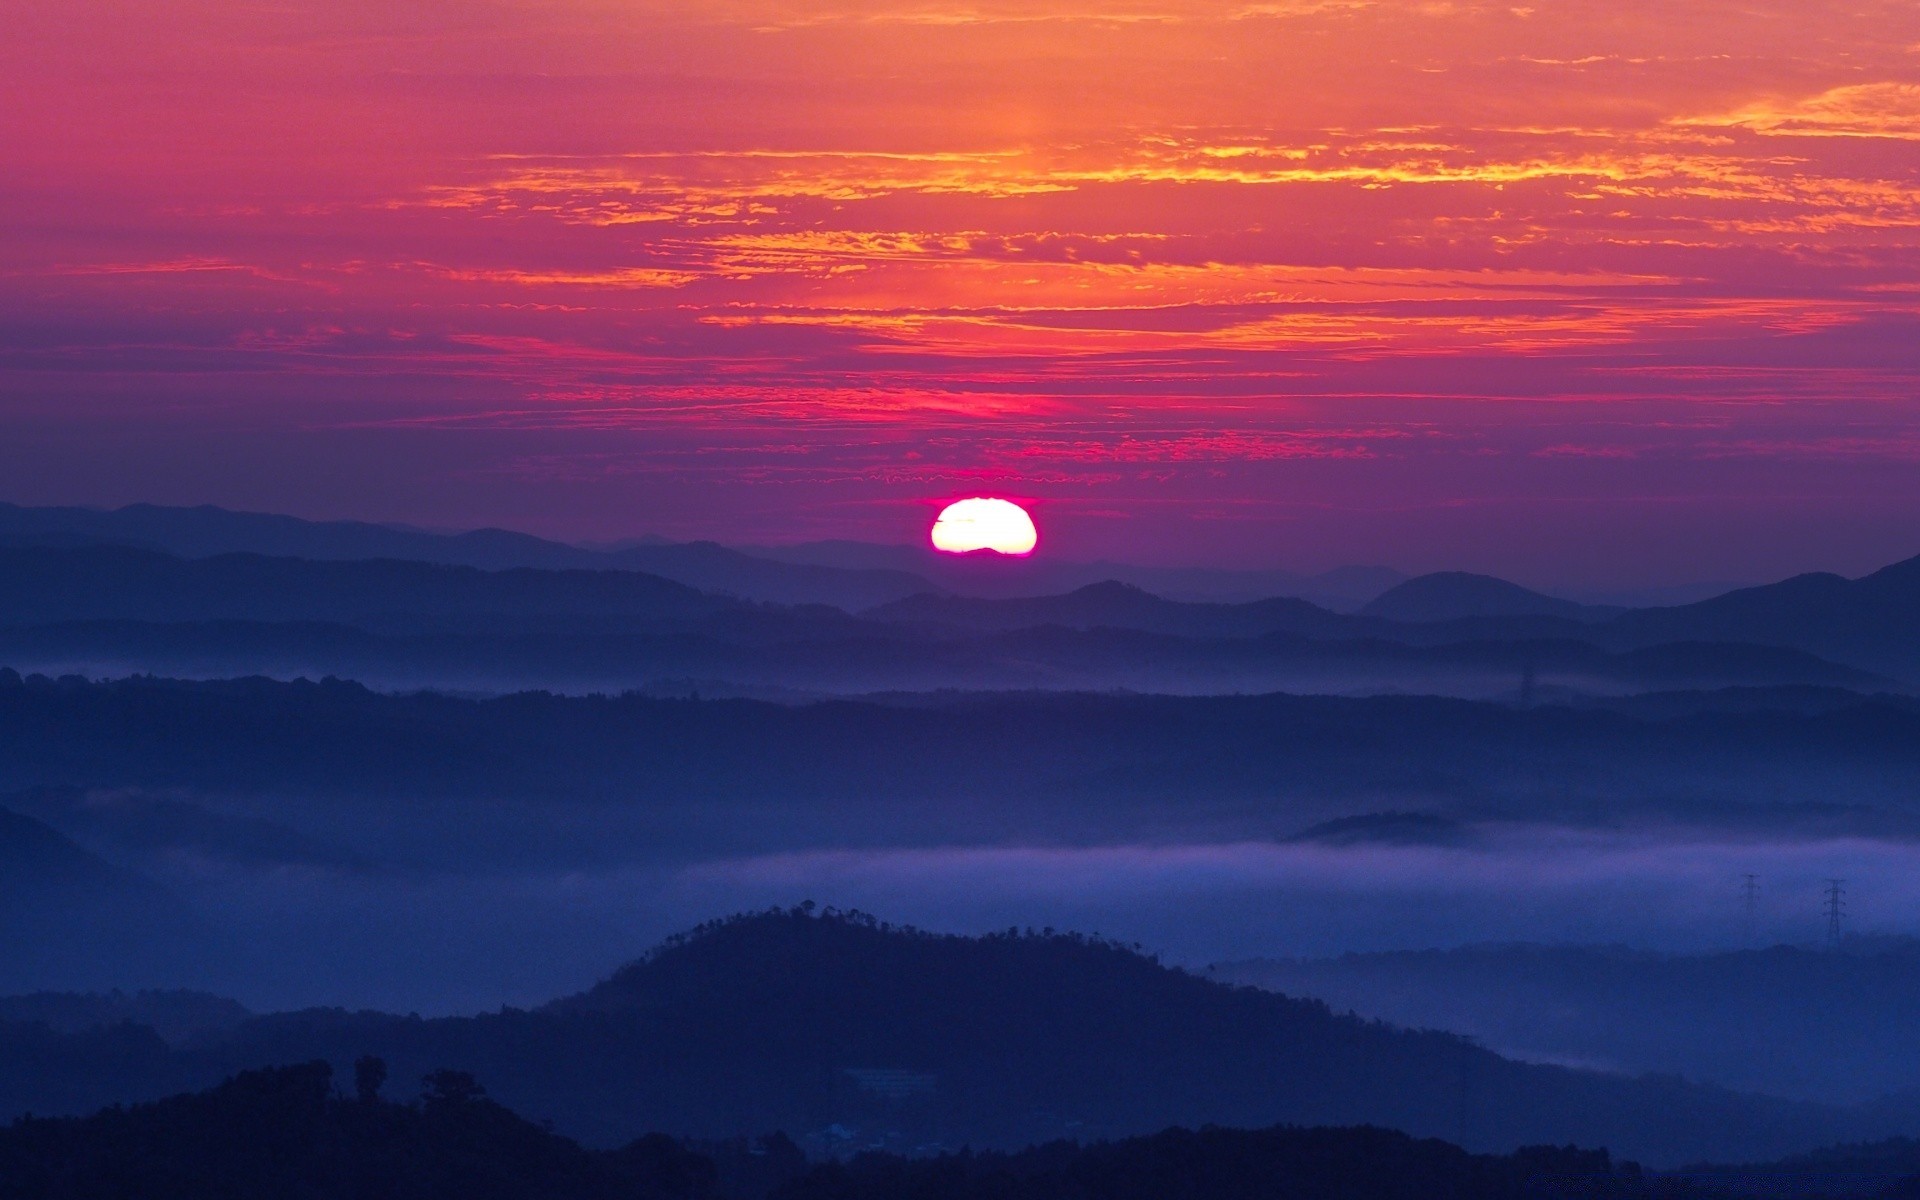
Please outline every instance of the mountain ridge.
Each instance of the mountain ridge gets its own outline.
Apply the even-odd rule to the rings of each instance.
[[[1114,1137],[1179,1125],[1382,1125],[1492,1148],[1579,1141],[1652,1161],[1749,1160],[1812,1149],[1850,1135],[1887,1136],[1899,1117],[1752,1097],[1669,1079],[1634,1079],[1511,1062],[1451,1035],[1398,1029],[1335,1014],[1322,1003],[1226,985],[1163,965],[1137,948],[1073,934],[1013,929],[978,937],[928,933],[854,913],[797,906],[712,921],[616,971],[595,988],[532,1011],[427,1019],[325,1010],[256,1017],[220,1038],[170,1053],[171,1079],[189,1086],[270,1062],[322,1060],[340,1065],[377,1054],[402,1078],[448,1067],[480,1076],[508,1107],[548,1115],[567,1134],[611,1146],[647,1129],[722,1138],[769,1129],[887,1121],[911,1135],[1012,1147],[1079,1129],[1084,1137]],[[904,1100],[868,1089],[862,1071],[917,1080]],[[22,1079],[0,1103],[12,1112],[33,1104]]]

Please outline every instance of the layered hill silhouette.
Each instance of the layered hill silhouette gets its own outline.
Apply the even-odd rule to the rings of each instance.
[[[372,622],[442,626],[465,619],[624,619],[645,621],[666,628],[738,608],[739,604],[667,580],[630,571],[492,571],[397,560],[325,561],[238,554],[191,560],[139,549],[106,546],[73,548],[0,548],[0,622],[15,624],[124,619],[158,622],[223,620]]]
[[[1360,614],[1405,622],[1436,622],[1478,618],[1517,617],[1555,617],[1583,621],[1601,621],[1620,614],[1624,609],[1588,605],[1542,594],[1495,577],[1459,572],[1445,572],[1420,576],[1396,585],[1361,608]]]
[[[1920,560],[1917,556],[1855,580],[1829,574],[1802,575],[1772,585],[1743,589],[1690,605],[1630,612],[1607,626],[1616,642],[1631,640],[1642,644],[1672,640],[1695,640],[1709,633],[1714,639],[1796,647],[1840,663],[1896,675],[1913,681],[1920,675]]]
[[[1909,827],[1920,786],[1920,705],[1897,697],[1839,699],[1803,710],[1793,702],[1673,705],[1675,712],[1500,705],[1418,697],[1011,695],[789,705],[758,702],[521,694],[494,699],[384,694],[347,682],[9,680],[0,671],[0,790],[42,787],[180,789],[296,796],[606,799],[668,819],[685,847],[786,848],[861,831],[939,843],[1036,834],[1115,840],[1162,827],[1168,813],[1247,837],[1289,836],[1314,820],[1381,809],[1381,796],[1408,795],[1468,816],[1616,821],[1657,814],[1749,828],[1786,828],[1803,815],[1827,831],[1896,832]],[[762,825],[720,818],[727,813],[780,813],[783,844],[761,841]]]
[[[743,547],[751,554],[784,562],[849,568],[906,570],[933,581],[942,590],[975,597],[1018,598],[1065,593],[1094,583],[1119,582],[1174,599],[1212,603],[1242,603],[1279,596],[1301,598],[1335,611],[1351,611],[1407,578],[1403,573],[1386,567],[1350,566],[1308,575],[1282,570],[1152,566],[1103,560],[1084,562],[1059,559],[1050,552],[1014,560],[992,555],[931,554],[922,546],[831,540],[790,545]]]
[[[1695,955],[1665,955],[1613,947],[1513,945],[1349,955],[1329,959],[1249,961],[1217,965],[1214,977],[1324,998],[1334,1006],[1402,1024],[1458,1030],[1520,1057],[1601,1065],[1629,1072],[1665,1070],[1754,1091],[1835,1102],[1856,1102],[1913,1088],[1920,1041],[1910,1015],[1920,1003],[1920,943],[1859,939],[1839,953],[1793,945]]]
[[[326,1010],[258,1018],[217,1040],[163,1053],[168,1068],[142,1077],[149,1088],[168,1073],[178,1086],[199,1086],[249,1066],[315,1059],[345,1065],[376,1054],[402,1079],[449,1067],[477,1074],[510,1109],[553,1120],[560,1132],[615,1146],[648,1129],[718,1138],[771,1129],[887,1128],[919,1141],[1014,1146],[1051,1136],[1124,1136],[1173,1125],[1379,1124],[1485,1147],[1580,1142],[1656,1162],[1753,1160],[1812,1148],[1848,1136],[1887,1136],[1899,1118],[1750,1097],[1667,1078],[1634,1079],[1510,1062],[1451,1035],[1409,1032],[1334,1014],[1321,1004],[1204,980],[1107,941],[1045,931],[962,938],[887,926],[868,917],[800,908],[728,919],[673,940],[592,990],[533,1011],[434,1020]],[[96,1059],[56,1075],[68,1098],[90,1082],[103,1102],[126,1098],[110,1064]],[[49,1111],[44,1082],[15,1070],[0,1097],[0,1109]]]
[[[108,1197],[148,1200],[206,1200],[210,1197],[309,1197],[315,1200],[517,1200],[535,1195],[553,1200],[707,1200],[716,1196],[714,1165],[666,1138],[643,1139],[616,1152],[593,1153],[489,1101],[475,1081],[452,1072],[435,1073],[418,1102],[388,1102],[378,1095],[385,1069],[368,1064],[356,1081],[361,1094],[341,1096],[330,1065],[322,1062],[248,1071],[200,1094],[183,1095],[80,1119],[22,1121],[0,1132],[0,1186],[11,1200],[101,1200]]]
[[[211,506],[186,508],[139,504],[111,510],[0,505],[0,546],[121,545],[197,559],[239,553],[320,560],[396,559],[485,569],[630,570],[657,575],[702,590],[778,604],[827,604],[855,611],[912,595],[954,589],[988,595],[1045,593],[1114,578],[1193,599],[1253,599],[1277,594],[1306,596],[1336,607],[1354,607],[1405,577],[1383,568],[1346,568],[1312,577],[1287,572],[1137,567],[1129,564],[1012,560],[985,561],[932,553],[923,547],[844,542],[736,549],[708,541],[678,543],[654,537],[595,547],[572,545],[501,529],[448,533],[355,521],[310,521],[281,515],[232,511]]]
[[[240,554],[325,561],[399,560],[488,570],[632,571],[656,575],[704,591],[781,604],[824,604],[857,609],[935,589],[932,583],[908,571],[883,568],[839,568],[807,563],[788,563],[742,553],[711,542],[678,543],[646,541],[610,550],[594,550],[495,528],[452,534],[352,521],[312,522],[282,515],[236,512],[205,505],[187,509],[138,504],[111,511],[81,508],[28,508],[0,503],[0,547],[113,545],[151,550],[191,559]]]
[[[1920,608],[1920,557],[1851,581],[1834,575],[1806,575],[1685,605],[1618,612],[1541,597],[1500,581],[1470,576],[1428,576],[1401,586],[1409,591],[1386,595],[1360,615],[1335,614],[1298,601],[1270,601],[1236,605],[1187,604],[1108,584],[1057,597],[991,600],[968,597],[913,597],[877,609],[871,614],[882,619],[966,628],[1006,630],[1043,625],[1088,628],[1107,626],[1192,635],[1282,633],[1319,638],[1373,639],[1421,645],[1490,641],[1571,640],[1621,652],[1675,644],[1740,644],[1792,649],[1856,669],[1920,682],[1920,625],[1911,618]]]
[[[1421,645],[1573,639],[1616,653],[1676,643],[1738,643],[1796,650],[1862,671],[1920,682],[1920,634],[1908,616],[1920,602],[1920,558],[1860,578],[1811,574],[1690,604],[1620,611],[1548,597],[1491,577],[1444,573],[1401,582],[1390,573],[1346,571],[1337,590],[1374,597],[1359,615],[1285,598],[1226,603],[1169,601],[1138,590],[1141,583],[1181,593],[1183,574],[1106,564],[990,563],[997,572],[1027,572],[1014,600],[928,599],[941,589],[920,574],[894,566],[905,548],[818,545],[746,554],[708,543],[641,543],[594,551],[495,529],[453,535],[351,522],[309,522],[273,515],[139,506],[112,511],[0,507],[0,540],[11,603],[0,605],[0,620],[33,624],[110,616],[134,621],[348,619],[433,605],[471,613],[482,603],[494,611],[666,619],[731,596],[789,604],[828,604],[851,610],[874,608],[880,620],[1004,632],[1054,625],[1084,629],[1111,627],[1203,639],[1285,634],[1318,639],[1379,640]],[[99,554],[108,547],[222,562],[235,599],[218,604],[211,577],[197,583],[154,560],[58,558],[58,552]],[[365,565],[344,573],[269,564],[292,559],[345,563],[387,560],[481,569],[495,577],[476,579]],[[662,580],[718,595],[669,599]],[[1297,595],[1299,579],[1279,573],[1265,582]],[[313,592],[309,598],[269,600],[273,588]],[[1034,581],[1062,584],[1059,595],[1034,597]]]
[[[171,957],[206,944],[211,934],[178,899],[140,876],[108,864],[40,821],[0,807],[0,989],[19,988],[23,982],[50,977],[82,981],[93,986],[109,986],[129,971],[137,976],[161,968]]]
[[[863,619],[824,606],[784,607],[752,604],[631,571],[493,570],[393,560],[321,561],[234,553],[196,560],[118,546],[0,548],[0,662],[53,673],[312,676],[343,675],[391,688],[625,690],[683,678],[798,695],[951,689],[1126,689],[1193,694],[1245,691],[1412,691],[1488,698],[1536,687],[1602,693],[1744,685],[1890,686],[1887,679],[1788,648],[1709,641],[1607,650],[1594,635],[1569,636],[1557,617],[1412,624],[1334,614],[1291,598],[1228,606],[1169,601],[1120,583],[1094,585],[1063,596],[995,601],[924,595],[882,606]]]
[[[97,1200],[101,1197],[188,1200],[233,1196],[299,1196],[317,1200],[775,1200],[1151,1200],[1201,1195],[1217,1200],[1423,1200],[1445,1196],[1490,1200],[1708,1200],[1725,1196],[1691,1179],[1653,1176],[1602,1151],[1536,1146],[1505,1155],[1474,1155],[1441,1141],[1375,1128],[1171,1129],[1089,1146],[1063,1141],[1011,1153],[863,1154],[850,1160],[808,1164],[784,1135],[694,1145],[653,1133],[613,1150],[589,1150],[500,1106],[471,1075],[442,1069],[427,1076],[419,1098],[402,1100],[411,1084],[388,1078],[387,1064],[371,1057],[356,1063],[350,1085],[324,1061],[243,1072],[207,1090],[84,1117],[23,1122],[0,1132],[0,1175],[19,1200]],[[1859,1189],[1832,1197],[1871,1195],[1888,1182],[1887,1168],[1909,1161],[1892,1146],[1847,1149],[1805,1162],[1853,1166]],[[1856,1170],[1863,1151],[1880,1172]]]

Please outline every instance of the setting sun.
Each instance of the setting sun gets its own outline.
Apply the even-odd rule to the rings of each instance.
[[[1008,555],[1024,555],[1032,552],[1037,544],[1037,531],[1031,516],[1019,506],[1009,501],[991,498],[970,498],[953,503],[943,510],[931,531],[932,544],[938,550],[950,553],[967,553],[980,550],[989,550]]]

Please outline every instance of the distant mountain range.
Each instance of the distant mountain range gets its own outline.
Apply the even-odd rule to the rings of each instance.
[[[1140,1133],[1171,1124],[1372,1124],[1452,1137],[1476,1148],[1581,1142],[1652,1162],[1773,1157],[1849,1137],[1884,1136],[1900,1123],[1897,1115],[1761,1099],[1666,1078],[1635,1079],[1510,1062],[1451,1035],[1407,1032],[1332,1013],[1323,1004],[1209,982],[1110,943],[1048,932],[962,938],[889,927],[867,918],[797,909],[717,922],[671,942],[587,992],[533,1011],[434,1020],[329,1010],[262,1017],[173,1051],[155,1041],[124,1061],[85,1052],[85,1035],[45,1033],[34,1052],[0,1061],[0,1113],[139,1099],[212,1082],[241,1067],[324,1058],[343,1076],[361,1055],[379,1055],[402,1080],[445,1067],[475,1073],[510,1108],[551,1118],[563,1133],[615,1145],[649,1128],[716,1138],[777,1129],[890,1126],[917,1140],[1011,1147],[1066,1134],[1086,1138]]]
[[[1501,1155],[1472,1154],[1446,1141],[1377,1128],[1178,1129],[1090,1144],[1064,1140],[1008,1152],[898,1143],[888,1130],[832,1127],[807,1139],[827,1161],[811,1161],[785,1133],[693,1141],[650,1132],[614,1149],[588,1149],[498,1103],[471,1073],[438,1069],[419,1082],[391,1078],[388,1063],[369,1057],[355,1062],[351,1080],[324,1061],[242,1071],[212,1088],[76,1118],[38,1119],[0,1130],[0,1175],[15,1200],[94,1200],[135,1195],[146,1200],[296,1196],[308,1200],[978,1200],[1274,1200],[1727,1200],[1736,1195],[1762,1200],[1885,1200],[1912,1192],[1920,1155],[1905,1139],[1822,1150],[1775,1163],[1657,1173],[1598,1149],[1530,1145]]]
[[[1591,622],[1603,621],[1626,611],[1622,608],[1585,605],[1535,592],[1494,577],[1457,572],[1424,575],[1394,586],[1361,608],[1360,614],[1405,622],[1439,622],[1488,617],[1552,617]]]
[[[1790,946],[1690,955],[1655,954],[1616,947],[1505,945],[1365,954],[1313,960],[1252,960],[1218,964],[1211,977],[1319,997],[1337,1008],[1413,1027],[1444,1028],[1472,1035],[1501,1052],[1532,1060],[1584,1064],[1633,1074],[1661,1070],[1748,1090],[1838,1103],[1915,1090],[1920,1038],[1911,1015],[1920,1007],[1920,941],[1855,939],[1840,952]],[[1810,892],[1804,906],[1811,916],[1816,897]]]
[[[1231,605],[1175,602],[1117,584],[1096,585],[1062,596],[1021,599],[987,599],[957,596],[914,596],[872,610],[875,618],[954,627],[1006,630],[1051,624],[1075,628],[1120,627],[1196,636],[1284,633],[1316,638],[1369,638],[1424,645],[1486,641],[1573,640],[1620,652],[1681,643],[1747,644],[1798,650],[1848,667],[1916,682],[1920,674],[1920,557],[1853,581],[1830,575],[1808,575],[1672,608],[1615,610],[1555,600],[1497,580],[1467,575],[1428,576],[1401,584],[1355,615],[1337,614],[1299,600],[1271,600]]]
[[[61,978],[80,986],[107,987],[123,979],[160,974],[175,955],[220,949],[212,931],[175,897],[138,875],[107,863],[40,821],[0,807],[0,987],[39,978]]]
[[[1313,575],[1277,570],[1158,567],[1108,561],[1074,562],[1044,554],[1013,560],[990,554],[943,555],[918,546],[845,541],[824,541],[782,546],[754,546],[742,548],[756,556],[794,564],[809,564],[849,569],[888,569],[911,572],[937,583],[940,590],[971,596],[1014,598],[1055,594],[1113,580],[1179,600],[1213,603],[1239,603],[1279,596],[1301,598],[1337,611],[1351,611],[1407,578],[1403,573],[1385,567],[1351,566]]]
[[[848,577],[846,567],[762,561],[718,547],[641,545],[603,553],[495,531],[457,536],[205,510],[137,508],[108,512],[0,508],[0,660],[30,672],[350,675],[387,687],[630,689],[683,680],[789,698],[880,691],[958,689],[1138,690],[1193,694],[1241,691],[1411,691],[1536,702],[1571,695],[1732,686],[1836,686],[1872,690],[1920,682],[1920,558],[1856,580],[1810,575],[1677,607],[1627,610],[1577,604],[1486,577],[1452,573],[1402,581],[1351,614],[1288,596],[1229,603],[1171,599],[1111,578],[1052,595],[988,597],[937,591],[916,575]],[[953,567],[964,574],[1040,570],[1031,563],[966,561]],[[844,605],[781,605],[746,595],[832,596]],[[645,556],[714,590],[634,569]]]
[[[1333,819],[1411,808],[1461,821],[1684,822],[1741,832],[1805,830],[1827,835],[1912,836],[1920,827],[1920,701],[1821,693],[1706,695],[1641,716],[1631,698],[1617,707],[1518,707],[1421,697],[926,696],[794,706],[749,701],[519,695],[492,699],[380,694],[350,683],[0,680],[0,788],[15,794],[2,802],[103,853],[353,870],[354,854],[284,828],[341,828],[336,811],[370,812],[395,864],[423,869],[521,869],[769,853],[859,844],[939,846],[1154,841],[1177,827],[1232,841],[1277,841]],[[459,804],[460,819],[438,820],[444,801]],[[73,986],[51,977],[16,987]]]
[[[738,552],[711,542],[678,543],[642,542],[611,550],[593,550],[499,529],[450,534],[352,521],[313,522],[278,515],[236,512],[209,506],[187,508],[135,505],[111,511],[79,508],[29,508],[0,503],[0,546],[24,547],[127,546],[192,559],[239,555],[330,561],[385,559],[477,568],[492,572],[526,569],[546,571],[644,572],[707,592],[781,604],[825,604],[855,610],[937,588],[932,582],[906,571],[882,568],[848,568],[779,562]]]
[[[1184,598],[1223,601],[1297,594],[1337,608],[1353,608],[1406,578],[1386,568],[1345,568],[1313,577],[1286,572],[1140,567],[1115,563],[1080,563],[937,554],[924,547],[842,542],[733,549],[708,541],[676,543],[654,537],[585,548],[495,528],[454,534],[354,521],[315,522],[279,515],[238,512],[207,506],[188,508],[134,505],[115,510],[24,507],[0,503],[0,546],[124,545],[193,558],[240,554],[325,560],[393,559],[486,569],[627,570],[653,574],[705,591],[780,604],[827,604],[854,611],[919,593],[949,590],[982,595],[1035,595],[1116,579]]]

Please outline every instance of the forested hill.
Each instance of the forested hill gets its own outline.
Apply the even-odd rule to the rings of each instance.
[[[1010,1154],[951,1153],[913,1159],[871,1152],[850,1162],[808,1165],[784,1136],[693,1146],[654,1133],[614,1150],[587,1150],[491,1101],[480,1083],[462,1072],[434,1071],[417,1100],[403,1100],[411,1081],[388,1080],[384,1061],[358,1062],[349,1084],[321,1062],[243,1073],[208,1091],[77,1119],[27,1120],[0,1131],[0,1188],[10,1200],[216,1200],[227,1197],[301,1197],[307,1200],[875,1200],[1155,1200],[1194,1195],[1216,1200],[1577,1200],[1707,1200],[1716,1194],[1691,1183],[1656,1179],[1599,1151],[1542,1147],[1503,1156],[1472,1155],[1446,1143],[1373,1128],[1169,1131],[1085,1147],[1061,1142]]]
[[[1382,1125],[1494,1151],[1535,1143],[1599,1145],[1653,1163],[1766,1159],[1840,1140],[1900,1132],[1898,1117],[1756,1098],[1670,1079],[1630,1079],[1508,1061],[1452,1035],[1404,1031],[1331,1012],[1322,1004],[1208,981],[1102,940],[1041,931],[962,939],[887,926],[869,918],[800,908],[718,921],[670,943],[593,990],[537,1010],[440,1019],[319,1011],[255,1018],[225,1036],[173,1051],[151,1043],[138,1056],[139,1078],[120,1079],[120,1059],[74,1037],[15,1055],[0,1111],[45,1110],[49,1088],[69,1099],[90,1083],[99,1102],[206,1084],[245,1067],[323,1058],[343,1069],[363,1055],[379,1055],[404,1079],[447,1066],[483,1077],[505,1105],[601,1145],[615,1145],[647,1129],[707,1137],[833,1127],[888,1131],[903,1143],[1014,1147],[1055,1137],[1121,1137],[1175,1125]]]
[[[257,789],[313,794],[601,797],[676,805],[856,804],[960,797],[1018,823],[1036,800],[1060,803],[1064,819],[1084,817],[1096,799],[1103,822],[1137,802],[1418,794],[1460,798],[1519,817],[1557,805],[1618,815],[1672,804],[1701,819],[1765,796],[1776,810],[1792,797],[1903,809],[1920,790],[1920,706],[1908,699],[1854,697],[1816,712],[1782,706],[1645,717],[1598,709],[1533,708],[1424,697],[1013,695],[935,698],[918,703],[834,702],[806,705],[527,693],[493,699],[380,694],[346,682],[29,681],[0,669],[0,792],[41,786]],[[1541,778],[1575,781],[1546,791]]]

